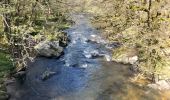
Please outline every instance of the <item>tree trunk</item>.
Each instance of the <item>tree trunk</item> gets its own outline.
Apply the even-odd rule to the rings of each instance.
[[[151,27],[150,24],[151,20],[150,19],[151,15],[149,14],[152,12],[150,12],[152,4],[152,0],[149,0],[148,12],[146,13],[148,13],[148,17],[147,22],[149,29]]]

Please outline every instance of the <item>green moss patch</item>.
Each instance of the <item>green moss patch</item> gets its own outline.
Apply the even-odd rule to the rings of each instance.
[[[12,62],[10,60],[10,56],[8,54],[1,52],[0,53],[0,100],[6,100],[8,96],[7,96],[6,92],[6,88],[4,82],[7,76],[8,74],[9,76],[9,74],[13,69]]]

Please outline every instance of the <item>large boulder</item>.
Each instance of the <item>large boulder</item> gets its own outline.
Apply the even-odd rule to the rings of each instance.
[[[136,50],[131,48],[127,49],[129,48],[123,49],[119,48],[121,49],[116,50],[120,52],[116,52],[113,54],[112,61],[113,61],[126,64],[132,64],[132,65],[136,63],[138,61],[138,57],[136,53]]]
[[[40,56],[51,57],[59,57],[63,52],[63,47],[59,46],[59,41],[42,41],[44,42],[40,42],[37,46],[36,44],[35,49]]]
[[[138,58],[139,57],[135,56],[129,57],[125,55],[122,55],[117,58],[112,58],[113,61],[126,64],[135,64],[137,62]]]

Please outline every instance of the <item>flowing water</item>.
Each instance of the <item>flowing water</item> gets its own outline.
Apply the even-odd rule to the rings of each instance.
[[[36,58],[35,62],[31,63],[28,68],[27,72],[26,81],[22,84],[15,82],[7,86],[8,91],[11,97],[10,100],[160,100],[161,98],[158,92],[155,91],[144,86],[140,86],[129,81],[129,78],[132,77],[132,73],[130,69],[129,70],[130,65],[124,65],[109,61],[110,59],[111,52],[108,48],[107,40],[106,41],[100,37],[100,33],[93,28],[89,22],[89,16],[85,14],[72,14],[72,20],[76,22],[71,28],[66,30],[71,40],[69,44],[65,49],[65,54],[58,59],[51,59],[40,57]],[[45,81],[41,79],[43,73],[48,70],[57,73]]]

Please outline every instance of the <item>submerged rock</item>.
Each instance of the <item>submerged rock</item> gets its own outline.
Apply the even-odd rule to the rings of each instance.
[[[40,56],[51,57],[59,57],[63,52],[63,47],[59,46],[59,41],[42,41],[44,42],[40,42],[37,46],[36,44],[35,49],[37,51]]]
[[[98,50],[92,50],[88,49],[90,50],[85,50],[84,52],[84,56],[87,58],[91,58],[102,57],[105,55],[101,54],[100,54]]]
[[[48,69],[42,74],[41,79],[44,81],[48,79],[57,73],[52,71]]]

